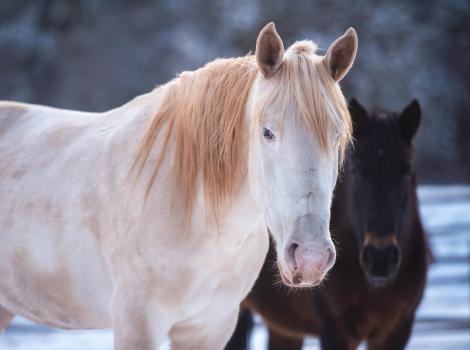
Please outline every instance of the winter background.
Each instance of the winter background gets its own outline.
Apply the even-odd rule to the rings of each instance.
[[[411,1],[355,0],[296,1],[280,0],[204,0],[182,1],[118,0],[0,0],[0,100],[14,100],[82,110],[101,111],[123,104],[135,96],[149,91],[156,85],[164,83],[181,71],[194,69],[217,57],[240,56],[254,50],[256,36],[265,23],[273,20],[286,46],[299,39],[307,38],[316,41],[323,50],[349,26],[354,26],[358,32],[360,44],[356,64],[341,84],[347,97],[355,97],[366,106],[399,111],[415,97],[420,101],[423,111],[423,120],[417,144],[420,208],[436,259],[431,267],[428,285],[409,346],[410,349],[470,349],[470,185],[470,150],[470,0],[421,0]],[[112,335],[110,331],[62,331],[35,325],[18,317],[0,339],[0,349],[45,350],[112,349]],[[252,349],[263,350],[267,333],[259,322],[252,343]],[[318,344],[313,338],[305,343],[305,349],[316,349]]]

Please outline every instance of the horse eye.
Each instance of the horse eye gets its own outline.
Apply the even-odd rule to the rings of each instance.
[[[265,128],[263,128],[263,136],[266,140],[271,141],[274,139],[274,135],[269,129]]]

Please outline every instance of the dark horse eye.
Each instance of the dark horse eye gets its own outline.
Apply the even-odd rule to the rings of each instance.
[[[269,129],[265,128],[263,128],[263,136],[266,140],[271,141],[274,139],[274,135]]]

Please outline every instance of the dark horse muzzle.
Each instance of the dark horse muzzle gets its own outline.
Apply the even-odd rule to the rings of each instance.
[[[366,233],[363,246],[360,252],[360,262],[363,270],[369,282],[375,286],[382,286],[387,284],[392,281],[396,274],[400,265],[401,259],[401,252],[395,235],[393,234],[383,237],[377,237],[377,235]]]

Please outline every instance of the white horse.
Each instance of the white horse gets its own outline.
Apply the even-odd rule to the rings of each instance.
[[[350,69],[356,54],[357,36],[352,28],[332,44],[325,56],[316,55],[316,45],[308,41],[296,42],[286,52],[274,26],[271,22],[259,33],[255,56],[216,60],[193,72],[185,72],[172,81],[116,109],[100,114],[64,110],[5,101],[0,104],[0,328],[5,328],[16,313],[39,323],[62,328],[113,328],[116,350],[153,350],[169,337],[173,349],[221,349],[233,331],[240,302],[250,289],[263,263],[268,245],[267,226],[277,242],[282,279],[291,286],[310,286],[318,283],[335,261],[335,250],[329,235],[330,205],[343,150],[350,137],[351,124],[345,101],[337,83]]]

